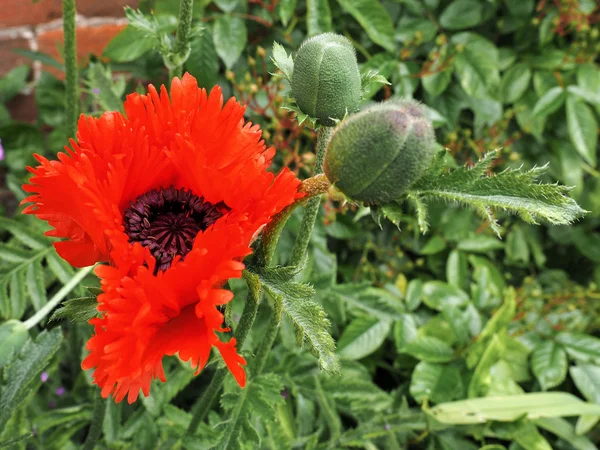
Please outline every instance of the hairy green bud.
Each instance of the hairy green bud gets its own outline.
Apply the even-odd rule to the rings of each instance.
[[[349,40],[343,36],[332,33],[325,33],[313,37],[305,41],[298,50],[294,63],[291,84],[293,95],[300,110],[311,117],[316,117],[322,124],[331,126],[335,123],[333,119],[343,119],[346,114],[357,111],[362,94],[361,87],[361,79],[354,48]]]
[[[325,157],[324,170],[329,180],[349,198],[371,204],[384,204],[400,198],[404,191],[420,178],[429,165],[435,152],[435,136],[431,122],[427,119],[424,108],[412,99],[380,103],[351,116],[336,127],[329,143]]]

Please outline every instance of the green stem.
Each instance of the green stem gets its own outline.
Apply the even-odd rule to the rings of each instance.
[[[76,13],[75,4],[75,0],[63,0],[62,5],[63,13],[64,51],[66,78],[65,113],[66,117],[65,119],[68,136],[72,138],[76,137],[77,122],[78,114],[78,73],[76,55],[76,38],[75,17]]]
[[[181,76],[183,71],[183,65],[187,60],[191,50],[191,46],[190,42],[191,38],[190,34],[192,22],[194,0],[181,0],[180,5],[179,18],[178,25],[173,53],[173,66],[169,68],[169,82],[176,76]]]
[[[187,430],[188,434],[192,435],[211,409],[221,389],[228,371],[228,368],[221,368],[216,370],[209,385],[193,406],[191,410],[192,418]],[[249,279],[249,291],[239,323],[235,331],[237,349],[241,349],[256,317],[260,300],[258,290],[253,288]]]
[[[292,254],[290,264],[292,266],[296,266],[300,264],[304,258],[309,244],[316,219],[319,211],[321,196],[319,195],[310,199],[307,203],[300,230],[292,250]],[[323,126],[319,128],[317,136],[317,149],[316,156],[315,175],[321,174],[323,170],[323,162],[326,148],[334,128]]]
[[[257,351],[253,362],[254,366],[252,373],[252,377],[259,375],[263,370],[269,354],[278,334],[281,317],[281,309],[278,314],[276,311],[271,311],[271,315],[268,326],[260,345]]]
[[[106,410],[107,402],[98,394],[94,403],[93,415],[90,429],[86,438],[83,448],[83,450],[93,450],[102,433],[103,423]]]
[[[24,322],[24,324],[29,330],[35,326],[53,310],[72,290],[76,288],[79,283],[93,270],[95,266],[89,266],[79,270],[70,281],[61,288],[50,300],[31,317]]]

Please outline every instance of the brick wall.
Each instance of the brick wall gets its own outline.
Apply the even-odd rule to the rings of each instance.
[[[13,52],[14,49],[25,49],[44,52],[62,62],[59,50],[63,42],[62,23],[62,0],[40,0],[36,3],[31,0],[0,0],[0,77],[18,65],[26,64],[31,67],[30,76],[31,83],[27,90],[10,102],[9,107],[15,120],[31,121],[35,119],[35,108],[31,92],[42,70],[48,69],[40,64]],[[136,8],[138,0],[76,0],[77,12],[77,54],[82,61],[90,54],[100,55],[107,44],[126,24],[123,8],[126,4]],[[61,76],[58,71],[54,71],[54,75]]]

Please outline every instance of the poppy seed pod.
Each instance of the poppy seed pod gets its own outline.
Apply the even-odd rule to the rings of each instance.
[[[348,39],[343,36],[332,33],[325,33],[313,37],[305,41],[300,47],[295,58],[291,84],[293,95],[300,110],[309,116],[318,118],[322,124],[331,126],[335,123],[333,119],[342,119],[348,113],[357,111],[361,97],[361,79],[354,48]]]
[[[435,137],[432,124],[426,117],[424,108],[412,99],[381,103],[366,109],[350,117],[335,128],[325,156],[324,170],[329,180],[349,198],[371,204],[383,204],[395,200],[421,176],[430,163],[435,151]]]

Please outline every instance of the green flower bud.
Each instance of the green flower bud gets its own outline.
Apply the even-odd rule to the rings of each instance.
[[[294,63],[291,85],[293,95],[300,110],[311,117],[315,117],[320,120],[322,124],[332,126],[335,122],[331,119],[342,119],[348,113],[357,111],[362,94],[361,87],[361,79],[354,48],[348,39],[343,36],[332,33],[325,33],[313,37],[305,41],[298,50]]]
[[[431,123],[426,117],[424,107],[412,100],[383,102],[351,116],[336,127],[327,148],[324,165],[324,170],[329,180],[349,198],[371,204],[384,204],[397,199],[421,176],[430,164],[436,148],[434,131]]]

